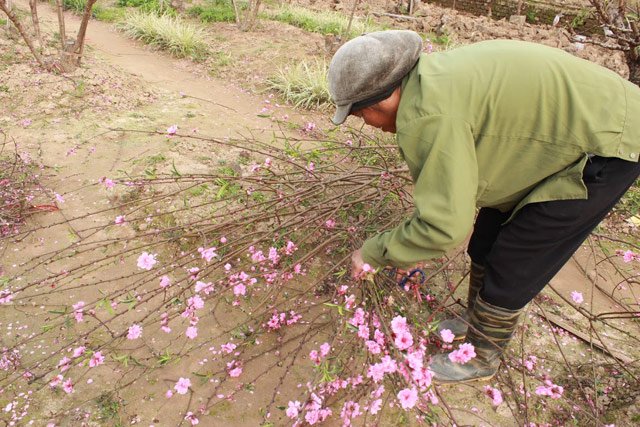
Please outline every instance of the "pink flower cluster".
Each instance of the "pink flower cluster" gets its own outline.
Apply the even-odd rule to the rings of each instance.
[[[198,251],[201,255],[202,259],[205,259],[208,264],[213,258],[217,257],[216,249],[215,247],[205,248],[201,247],[197,249],[199,250]]]
[[[313,361],[315,365],[320,365],[322,361],[329,353],[331,349],[331,347],[329,343],[325,342],[320,346],[320,350],[319,352],[316,350],[312,350],[309,354],[309,358]]]
[[[280,329],[283,326],[296,324],[302,317],[301,315],[296,313],[296,312],[292,310],[287,313],[283,312],[279,313],[276,310],[266,325],[268,329],[272,331]]]
[[[459,346],[458,350],[453,350],[448,356],[451,362],[456,363],[464,364],[468,362],[476,356],[475,350],[473,345],[469,343],[464,343]]]
[[[413,337],[410,332],[407,323],[406,318],[399,316],[397,316],[392,319],[391,323],[391,327],[393,332],[395,336],[394,342],[396,346],[399,350],[406,350],[412,346],[414,342]]]
[[[85,302],[83,301],[78,301],[77,303],[72,306],[74,311],[74,317],[77,323],[84,321],[84,310]]]
[[[640,261],[640,254],[634,252],[630,250],[622,251],[620,249],[617,253],[622,256],[623,260],[625,263],[629,263],[635,260],[636,261]]]
[[[147,252],[143,252],[138,258],[137,262],[137,266],[142,269],[147,270],[151,270],[153,267],[157,262],[156,258],[157,254],[151,254]]]
[[[555,384],[551,380],[548,379],[544,380],[544,385],[538,386],[535,391],[536,395],[543,396],[548,396],[554,399],[559,399],[562,395],[564,390],[563,387]]]
[[[489,397],[492,401],[492,405],[494,406],[498,406],[503,402],[503,398],[501,392],[496,388],[487,385],[484,387],[484,391],[485,395]]]

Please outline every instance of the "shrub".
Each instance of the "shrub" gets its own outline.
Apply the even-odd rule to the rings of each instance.
[[[190,57],[197,60],[202,59],[207,52],[207,46],[205,40],[203,29],[189,23],[185,22],[179,18],[167,15],[158,15],[136,12],[127,16],[125,20],[117,26],[131,37],[142,41],[159,49],[167,51],[177,57]]]
[[[325,34],[343,35],[348,26],[349,20],[347,16],[337,12],[316,12],[302,7],[296,6],[283,5],[281,8],[273,11],[267,10],[263,16],[269,19],[284,22],[303,29],[307,31]],[[363,21],[354,17],[349,33],[345,38],[351,38],[366,32],[379,29],[381,28],[374,25],[369,19]]]
[[[170,0],[117,0],[117,5],[123,7],[132,7],[140,9],[141,11],[158,14],[158,15],[167,14],[175,15],[175,11],[170,5]],[[82,1],[80,0],[73,0],[76,1]]]
[[[188,15],[199,18],[202,22],[235,22],[236,18],[234,8],[229,0],[210,0],[204,5],[199,5],[188,9]]]
[[[327,64],[318,62],[310,63],[303,61],[294,66],[282,69],[280,69],[276,75],[268,79],[269,88],[281,93],[287,101],[293,104],[297,107],[310,108],[321,108],[330,104],[330,98],[326,76],[327,72]]]

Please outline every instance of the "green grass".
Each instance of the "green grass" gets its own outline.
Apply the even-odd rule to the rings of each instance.
[[[86,0],[63,0],[63,5],[66,10],[70,10],[77,14],[82,14],[86,6]],[[95,4],[94,7],[95,9]]]
[[[331,104],[326,75],[327,73],[327,64],[318,62],[310,63],[303,61],[293,66],[279,70],[277,74],[269,78],[267,83],[269,88],[283,95],[286,101],[295,105],[295,106],[309,109],[314,108],[323,108]]]
[[[230,0],[210,0],[204,5],[198,5],[190,8],[187,11],[190,16],[195,17],[206,23],[215,22],[235,22],[235,12],[232,4]]]
[[[189,57],[198,60],[202,60],[208,52],[203,29],[176,17],[165,15],[159,15],[137,12],[128,15],[118,26],[123,31],[129,36],[159,49],[164,50],[179,58]]]
[[[175,11],[170,5],[170,0],[117,0],[117,5],[121,7],[128,7],[137,8],[144,12],[153,13],[158,15],[169,14],[175,17],[176,13]]]
[[[282,22],[298,27],[310,32],[325,34],[344,35],[348,25],[349,17],[337,12],[317,12],[298,6],[285,5],[275,10],[266,10],[261,17]],[[359,35],[363,33],[383,29],[374,24],[368,19],[364,21],[355,17],[347,38],[351,38]]]
[[[103,7],[95,5],[93,9],[92,14],[94,18],[100,21],[113,23],[114,22],[118,22],[123,20],[125,16],[126,10],[121,8]]]

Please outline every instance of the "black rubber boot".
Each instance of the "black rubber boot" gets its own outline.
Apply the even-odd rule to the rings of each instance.
[[[470,317],[469,313],[473,310],[473,305],[478,294],[483,285],[485,267],[472,262],[471,266],[468,291],[467,304],[467,309],[461,314],[459,318],[448,319],[441,322],[438,326],[438,333],[443,330],[448,329],[454,334],[454,341],[464,339],[466,335]]]

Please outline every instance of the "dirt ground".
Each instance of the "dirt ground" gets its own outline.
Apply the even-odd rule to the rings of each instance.
[[[246,135],[269,142],[273,133],[283,131],[276,119],[285,119],[294,124],[283,132],[297,133],[307,122],[314,122],[322,132],[332,130],[328,112],[300,111],[282,104],[276,96],[263,91],[263,82],[275,69],[303,59],[326,58],[325,38],[284,24],[263,21],[250,35],[238,31],[233,24],[213,24],[207,30],[217,50],[231,54],[231,63],[221,66],[178,60],[127,39],[108,24],[92,21],[88,29],[87,52],[82,68],[64,77],[37,71],[24,48],[2,34],[0,41],[0,129],[23,155],[42,165],[42,178],[48,188],[65,199],[57,212],[37,214],[32,220],[44,228],[20,242],[0,240],[0,272],[26,280],[51,271],[68,269],[91,259],[56,260],[35,271],[24,271],[24,261],[60,248],[73,238],[73,224],[61,224],[65,218],[76,218],[109,206],[108,194],[87,186],[106,176],[143,174],[145,170],[170,171],[172,167],[183,173],[205,173],[237,160],[237,151],[161,136],[156,138],[134,130],[156,131],[161,135],[174,124],[183,132],[220,139]],[[576,370],[565,387],[581,382],[581,360],[602,360],[605,356],[543,315],[546,309],[576,330],[589,331],[590,327],[571,305],[571,291],[582,291],[587,305],[579,308],[593,315],[621,311],[620,301],[638,301],[638,291],[631,286],[621,290],[614,278],[597,269],[599,288],[593,286],[595,271],[594,260],[585,246],[554,280],[536,305],[528,309],[526,326],[527,348],[539,350],[540,370],[554,371],[566,356]],[[192,401],[166,401],[162,395],[170,382],[182,372],[199,370],[206,353],[196,353],[163,372],[164,378],[142,375],[133,384],[111,383],[114,378],[126,379],[127,367],[101,369],[70,398],[62,395],[44,402],[22,396],[19,404],[32,407],[20,426],[33,419],[33,425],[104,425],[90,415],[96,411],[92,383],[122,388],[122,424],[159,425],[180,425]],[[423,19],[401,24],[423,32],[446,26],[453,45],[495,38],[513,38],[533,41],[567,49],[625,75],[624,63],[619,55],[604,54],[598,48],[577,46],[557,29],[524,26],[478,18],[427,5],[417,12]],[[482,386],[466,385],[441,388],[440,393],[456,405],[458,418],[463,424],[508,426],[516,424],[508,407],[493,408],[483,397]],[[46,309],[80,299],[92,299],[96,290],[79,287],[57,294],[68,301],[43,300],[41,307],[19,307],[10,315],[0,313],[0,326],[12,340],[38,333],[51,315]],[[259,409],[271,396],[258,396],[248,389],[233,400],[224,398],[231,390],[219,390],[221,404],[200,422],[204,425],[257,426],[262,418]],[[621,377],[603,371],[583,374],[597,376],[605,386],[614,389],[609,400],[596,401],[605,415],[600,419],[620,426],[632,425],[640,410],[640,391],[637,385],[611,383]],[[639,335],[637,322],[620,319],[610,321],[618,329],[595,327],[605,348],[622,360],[638,359],[637,349],[626,344],[624,333]],[[294,378],[286,379],[293,395],[277,397],[285,402],[294,395],[309,368],[301,367]],[[206,324],[212,336],[217,336],[237,320],[231,312],[222,312],[227,324]],[[363,2],[358,11],[385,11],[389,1]],[[54,10],[42,4],[40,14],[45,27],[53,28]],[[349,8],[350,2],[307,2],[313,7]],[[552,329],[565,353],[560,355],[548,342]],[[23,349],[45,357],[50,343],[40,342],[38,348]],[[124,255],[121,264],[112,265],[114,277],[128,267]],[[78,408],[62,417],[52,416],[65,405]],[[76,29],[79,19],[67,13],[67,28]],[[553,424],[554,409],[550,407],[540,418]],[[265,366],[277,362],[277,351],[264,358]],[[267,384],[277,382],[279,371],[275,368]],[[386,25],[397,26],[399,21],[381,18]],[[286,425],[285,418],[278,415],[276,425]],[[27,10],[25,0],[17,1],[17,6]],[[201,403],[211,396],[194,396]],[[501,376],[514,375],[506,367]],[[11,408],[2,414],[7,423]]]

